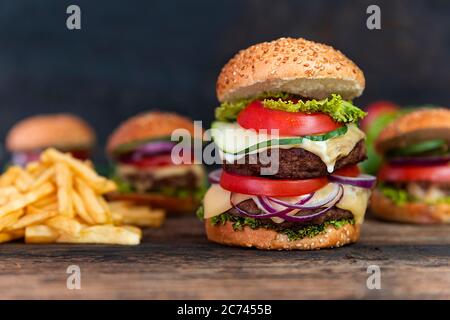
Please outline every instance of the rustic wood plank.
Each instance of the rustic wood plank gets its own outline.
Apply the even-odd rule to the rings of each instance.
[[[5,289],[0,294],[0,298],[87,298],[198,299],[228,299],[232,298],[275,299],[371,298],[400,298],[413,299],[450,298],[450,226],[421,226],[392,224],[371,220],[366,221],[360,242],[354,245],[337,249],[306,252],[272,252],[226,247],[207,242],[201,224],[193,217],[169,219],[163,228],[156,230],[146,230],[143,244],[136,247],[71,245],[27,245],[20,243],[1,245],[0,282]],[[67,290],[66,285],[66,269],[71,263],[81,267],[81,290]],[[382,290],[369,290],[366,285],[367,265],[380,265]]]

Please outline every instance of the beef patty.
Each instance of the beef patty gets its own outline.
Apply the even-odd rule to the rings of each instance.
[[[277,223],[270,219],[261,219],[262,223],[270,224],[278,228],[283,229],[294,229],[303,227],[306,225],[319,225],[327,221],[333,220],[348,219],[353,219],[353,214],[349,211],[345,210],[335,207],[334,207],[327,212],[327,213],[323,215],[306,222],[292,222],[286,221],[281,223]],[[252,214],[261,214],[263,213],[257,206],[253,200],[249,199],[238,204],[238,207],[243,210]],[[233,208],[225,212],[226,213],[237,216],[241,216],[239,212],[234,208]],[[302,210],[302,214],[311,214],[319,211],[322,209],[317,209],[313,210]]]
[[[123,176],[123,179],[127,182],[139,193],[144,193],[163,189],[165,188],[178,189],[195,190],[198,186],[198,177],[192,172],[187,172],[186,174],[161,178],[156,178],[151,173],[139,172],[137,173],[131,173]]]
[[[320,157],[302,148],[292,148],[290,149],[279,149],[279,153],[278,172],[271,175],[263,176],[272,179],[304,179],[324,176],[328,174],[327,168]],[[261,164],[258,154],[245,155],[245,164],[229,163],[223,162],[223,169],[228,172],[234,174],[248,176],[260,176],[261,168],[269,168],[271,164]],[[357,143],[352,151],[348,155],[337,160],[335,166],[335,170],[351,165],[354,165],[366,159],[366,150],[364,140],[362,140]],[[271,154],[270,150],[267,150],[267,158]]]

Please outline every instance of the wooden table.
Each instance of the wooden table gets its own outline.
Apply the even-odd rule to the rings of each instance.
[[[126,299],[133,298],[156,299],[303,299],[346,298],[419,299],[450,298],[450,226],[420,226],[392,224],[369,220],[364,225],[360,242],[343,248],[308,252],[272,252],[226,247],[207,242],[200,222],[193,217],[169,219],[163,228],[158,230],[146,230],[143,244],[136,247],[87,245],[25,245],[21,243],[13,243],[0,246],[0,283],[2,288],[0,298],[73,298],[102,299],[109,298]],[[68,265],[78,265],[81,270],[81,290],[68,290],[66,286]],[[369,290],[366,285],[368,265],[378,265],[381,269],[381,290]]]

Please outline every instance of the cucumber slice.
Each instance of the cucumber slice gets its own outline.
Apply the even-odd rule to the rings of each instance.
[[[323,141],[346,134],[349,127],[344,126],[321,135],[314,135],[298,137],[285,137],[274,139],[268,134],[259,133],[255,130],[245,129],[241,127],[237,123],[217,122],[213,122],[212,127],[212,138],[220,150],[226,153],[234,155],[246,154],[263,148],[267,148],[272,146],[289,145],[299,145],[306,139],[314,141]]]
[[[446,141],[442,139],[436,139],[434,140],[430,140],[414,144],[400,149],[393,152],[393,155],[400,156],[410,156],[428,153],[432,153],[441,151],[445,151],[446,147]]]

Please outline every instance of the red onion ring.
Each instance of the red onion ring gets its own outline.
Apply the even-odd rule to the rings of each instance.
[[[269,213],[261,214],[253,214],[249,213],[244,210],[240,209],[233,199],[233,197],[235,193],[231,193],[230,196],[230,203],[233,207],[235,209],[242,215],[253,218],[261,219],[274,217],[278,217],[283,218],[285,214],[290,212],[293,210],[291,209],[286,209],[279,211]]]
[[[268,197],[269,200],[273,202],[291,209],[317,209],[322,207],[326,205],[335,199],[338,195],[340,191],[340,185],[336,184],[335,183],[335,187],[333,190],[325,199],[318,201],[317,202],[308,204],[309,200],[313,197],[314,193],[310,194],[311,196],[303,202],[294,204],[289,203],[276,198],[270,197]]]
[[[133,152],[138,152],[146,155],[150,155],[164,153],[171,152],[172,148],[176,145],[176,142],[170,141],[155,141],[157,142],[152,142],[141,145],[135,148]]]
[[[336,182],[341,184],[345,184],[354,186],[367,189],[370,189],[374,187],[376,183],[376,177],[365,174],[362,174],[357,177],[351,177],[335,175],[330,175],[328,179],[331,181]]]
[[[222,169],[217,169],[209,173],[208,178],[210,183],[213,184],[218,184],[220,182],[220,178],[222,173]]]
[[[342,185],[339,185],[339,192],[335,199],[331,202],[330,201],[329,206],[318,212],[308,215],[291,216],[286,214],[283,218],[287,221],[292,222],[305,222],[321,216],[333,208],[336,203],[337,203],[342,199],[344,192]]]

